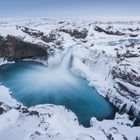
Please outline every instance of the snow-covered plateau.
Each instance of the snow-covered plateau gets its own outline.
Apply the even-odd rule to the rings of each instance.
[[[13,63],[19,60],[29,60],[41,62],[49,67],[55,66],[59,64],[66,53],[72,48],[71,72],[76,75],[86,79],[90,86],[96,88],[97,91],[111,103],[118,108],[118,112],[115,114],[115,118],[112,120],[108,120],[98,121],[95,117],[91,118],[90,127],[86,128],[78,123],[77,117],[74,113],[62,106],[58,106],[49,104],[39,105],[28,108],[23,105],[12,98],[10,90],[2,84],[0,86],[0,140],[140,140],[140,21],[117,21],[103,22],[88,20],[70,20],[48,19],[43,18],[39,19],[20,19],[16,20],[0,19],[0,66],[4,65],[8,63]]]

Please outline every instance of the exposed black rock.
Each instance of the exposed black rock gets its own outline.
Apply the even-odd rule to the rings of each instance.
[[[131,34],[128,36],[133,37],[137,37],[139,35],[137,34]]]
[[[25,27],[18,26],[20,27],[17,28],[19,28],[25,33],[33,37],[38,38],[39,38],[43,41],[47,43],[52,42],[56,40],[56,34],[53,33],[53,31],[47,35],[46,36],[43,32],[36,30]]]
[[[39,117],[39,112],[38,111],[30,110],[27,108],[20,105],[20,107],[19,105],[16,109],[20,111],[18,112],[21,112],[25,114],[30,116],[34,116],[35,115]]]
[[[140,28],[132,29],[134,28],[128,28],[128,30],[132,32],[137,31],[137,32],[140,31]]]
[[[70,34],[71,36],[76,38],[77,39],[85,39],[86,38],[88,34],[88,30],[86,29],[81,30],[83,31],[79,31],[75,29],[74,30],[64,29],[60,29],[61,32],[64,32]]]
[[[121,114],[121,115],[127,112],[127,104],[124,104],[120,110],[119,109],[119,114]]]
[[[128,140],[125,135],[122,135],[122,136],[124,140]]]
[[[0,109],[0,115],[3,114],[4,110],[1,106]]]
[[[138,54],[131,53],[128,49],[126,52],[127,53],[122,54],[122,57],[129,58],[135,57],[139,57],[140,55]]]
[[[26,108],[22,108],[21,111],[23,113],[30,113],[30,111]]]
[[[134,122],[134,126],[140,126],[140,118],[135,118]]]
[[[27,42],[26,42],[19,38],[12,36],[8,35],[6,38],[0,37],[0,57],[2,57],[8,59],[9,61],[20,60],[24,58],[33,58],[42,57],[47,58],[47,49],[44,47],[40,45]]]
[[[115,35],[122,36],[126,34],[119,31],[115,31],[115,32],[110,30],[106,30],[100,27],[97,26],[93,29],[98,32],[103,32],[109,35]]]
[[[136,140],[140,140],[140,137],[138,136],[137,135]]]
[[[0,115],[12,109],[11,107],[3,102],[0,102]]]
[[[35,115],[39,117],[39,112],[35,111],[30,111],[29,115],[31,116]]]

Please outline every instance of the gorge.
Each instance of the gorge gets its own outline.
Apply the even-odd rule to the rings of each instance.
[[[76,76],[70,71],[71,59],[71,51],[69,51],[64,57],[59,65],[52,68],[48,68],[44,65],[40,63],[34,62],[17,62],[13,64],[8,64],[0,67],[0,82],[4,85],[9,88],[12,93],[12,96],[24,105],[28,107],[34,106],[40,104],[46,104],[46,103],[58,105],[62,105],[74,112],[77,116],[80,123],[87,127],[90,126],[90,121],[91,117],[95,116],[99,120],[107,119],[111,118],[113,119],[116,109],[113,105],[112,105],[96,91],[96,89],[89,87],[88,83],[82,78]]]

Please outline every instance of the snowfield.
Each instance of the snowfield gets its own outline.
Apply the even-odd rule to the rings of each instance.
[[[76,115],[62,106],[57,106],[48,104],[35,106],[30,108],[27,108],[12,98],[9,89],[0,84],[0,140],[54,140],[140,140],[140,21],[119,21],[107,22],[76,20],[59,20],[47,19],[35,19],[7,20],[1,19],[0,21],[0,65],[12,63],[17,59],[11,48],[18,49],[16,45],[20,42],[24,42],[28,43],[29,47],[33,44],[37,47],[42,48],[47,50],[47,58],[37,57],[33,58],[23,57],[18,54],[18,58],[24,58],[24,60],[32,60],[41,62],[50,67],[52,67],[59,64],[64,56],[71,47],[72,49],[72,54],[71,71],[76,75],[84,78],[88,81],[89,86],[93,87],[103,96],[118,108],[119,112],[116,113],[114,120],[108,120],[98,121],[95,117],[91,118],[90,127],[86,128],[79,124]],[[7,45],[7,48],[1,48],[4,43]],[[10,56],[6,53],[10,51]]]

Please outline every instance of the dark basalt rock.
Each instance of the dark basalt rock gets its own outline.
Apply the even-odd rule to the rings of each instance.
[[[140,28],[132,29],[133,28],[128,28],[128,30],[132,32],[137,31],[137,32],[140,31]]]
[[[119,114],[121,114],[121,115],[127,112],[127,104],[124,104],[120,110],[119,109]]]
[[[52,42],[56,40],[56,35],[52,32],[47,35],[46,36],[43,32],[36,30],[25,27],[24,27],[18,26],[20,27],[16,27],[19,28],[25,33],[33,37],[38,38],[39,38],[43,41],[47,43],[48,43]]]
[[[26,108],[22,108],[21,111],[23,113],[30,113],[30,111]]]
[[[1,115],[6,112],[12,109],[11,107],[3,102],[0,102],[0,115]]]
[[[103,32],[109,35],[115,35],[122,36],[126,34],[119,31],[114,32],[110,30],[106,30],[100,27],[97,26],[93,29],[98,32]]]
[[[39,112],[35,111],[30,111],[29,115],[31,116],[35,115],[39,117]]]
[[[121,83],[119,82],[117,82],[119,89],[120,93],[124,91],[125,92],[129,93],[129,95],[133,98],[137,97],[136,96],[136,94],[128,89],[128,88]],[[125,109],[125,108],[124,107],[124,109]]]
[[[76,38],[77,39],[85,39],[86,38],[88,34],[88,30],[84,29],[81,31],[75,30],[77,29],[72,30],[66,29],[60,29],[61,32],[64,32],[70,34],[71,36]]]
[[[140,137],[138,136],[137,135],[136,140],[140,140]]]
[[[12,36],[8,35],[6,38],[0,37],[0,57],[2,57],[8,59],[10,61],[20,60],[24,58],[33,58],[42,57],[47,58],[47,49],[44,47],[40,45],[27,42],[26,42],[19,38]]]
[[[15,109],[19,110],[19,112],[21,112],[30,116],[34,116],[34,115],[39,117],[39,112],[38,111],[30,110],[27,108],[23,107],[20,105],[21,106],[17,106],[19,107]]]
[[[139,35],[137,34],[130,34],[129,37],[137,37]]]
[[[3,114],[4,110],[1,106],[0,109],[0,115]]]
[[[126,53],[122,54],[122,57],[129,58],[135,57],[139,57],[140,55],[138,54],[134,54],[129,51],[126,51]]]
[[[122,136],[124,140],[129,140],[125,137],[127,136],[122,135]]]
[[[131,73],[126,71],[126,73],[124,73],[124,72],[120,70],[119,65],[118,67],[114,67],[111,72],[112,75],[114,79],[117,78],[122,79],[122,80],[127,82],[135,86],[140,87],[139,82],[140,84],[140,76],[136,74],[135,70],[133,70],[132,68]],[[124,88],[122,89],[126,90],[128,89]],[[120,86],[121,86],[120,82],[119,85]]]
[[[33,134],[32,133],[30,137],[34,138],[32,137],[36,136],[41,136],[42,135],[41,132],[37,131],[36,130]]]
[[[111,135],[113,134],[107,134],[109,135],[105,135],[107,136],[108,140],[114,140],[113,136]]]
[[[134,126],[140,126],[140,118],[136,118],[134,121]]]

